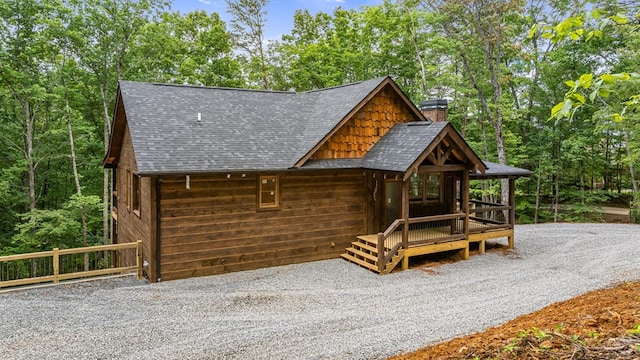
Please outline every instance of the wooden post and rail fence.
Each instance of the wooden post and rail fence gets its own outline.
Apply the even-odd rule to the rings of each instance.
[[[135,272],[139,280],[143,278],[142,241],[130,243],[105,245],[66,249],[55,248],[49,251],[4,256],[0,256],[0,289],[10,287],[52,282],[56,284],[60,281],[107,275],[130,273]],[[94,253],[94,262],[89,266],[89,270],[85,270],[85,255]],[[83,254],[75,259],[76,254]]]

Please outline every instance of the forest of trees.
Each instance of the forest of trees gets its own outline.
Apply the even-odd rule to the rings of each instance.
[[[519,221],[530,222],[592,220],[599,204],[613,199],[633,209],[631,194],[638,194],[638,170],[640,166],[640,115],[637,108],[640,80],[636,75],[640,62],[640,22],[637,1],[603,1],[591,3],[568,0],[527,1],[521,0],[385,0],[382,4],[349,11],[338,7],[331,13],[295,12],[292,31],[276,41],[265,41],[264,26],[269,20],[265,0],[226,0],[232,20],[226,24],[218,14],[200,11],[184,14],[171,11],[169,3],[161,0],[12,0],[0,2],[0,255],[109,242],[110,174],[101,167],[108,140],[118,79],[201,85],[303,91],[390,75],[414,102],[436,98],[449,98],[449,119],[483,159],[531,169],[535,174],[517,182]],[[501,196],[500,183],[490,183],[473,190],[498,200]]]

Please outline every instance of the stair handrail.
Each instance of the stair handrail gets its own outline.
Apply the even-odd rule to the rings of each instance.
[[[389,255],[385,254],[385,241],[400,225],[405,223],[404,219],[395,219],[384,232],[378,233],[377,239],[378,261],[378,268],[381,274],[383,272],[386,266],[386,262],[399,250],[400,246],[395,246],[389,251]]]

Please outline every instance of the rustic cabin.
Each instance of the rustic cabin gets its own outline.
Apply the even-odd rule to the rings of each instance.
[[[411,256],[458,249],[468,256],[469,243],[478,242],[482,252],[486,239],[505,237],[513,248],[514,205],[513,178],[529,175],[526,170],[483,162],[447,120],[446,101],[425,101],[420,111],[391,79],[387,77],[326,89],[297,93],[121,81],[118,90],[111,138],[104,166],[113,170],[112,237],[114,244],[142,240],[146,274],[152,282],[341,257],[378,273],[388,273],[400,263],[406,269]],[[511,197],[507,205],[469,199],[469,180],[485,178],[510,178]]]

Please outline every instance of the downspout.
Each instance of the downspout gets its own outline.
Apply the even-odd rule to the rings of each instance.
[[[155,256],[156,268],[156,282],[161,282],[161,219],[161,186],[163,182],[163,178],[159,177],[156,182],[156,252]]]

